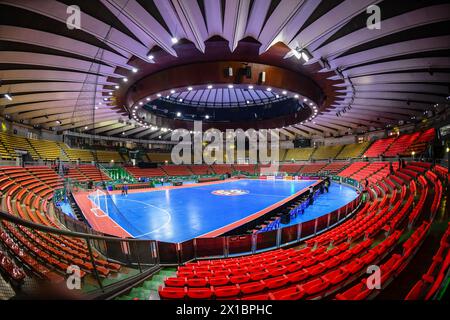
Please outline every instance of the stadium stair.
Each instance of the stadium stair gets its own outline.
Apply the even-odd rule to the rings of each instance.
[[[138,286],[133,288],[126,293],[119,296],[114,299],[117,300],[159,300],[158,288],[164,283],[165,279],[172,277],[176,274],[176,268],[167,267],[160,270],[155,274]]]

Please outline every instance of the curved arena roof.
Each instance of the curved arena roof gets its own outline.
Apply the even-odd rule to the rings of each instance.
[[[300,0],[103,0],[96,1],[0,0],[0,113],[15,121],[52,130],[82,130],[87,132],[145,138],[148,129],[133,122],[128,99],[143,78],[161,72],[175,65],[181,66],[206,61],[236,61],[262,63],[288,69],[308,77],[322,89],[324,98],[316,118],[312,121],[283,128],[283,132],[290,137],[339,134],[349,129],[364,130],[417,120],[435,105],[448,103],[450,79],[450,5],[448,1]],[[368,28],[367,21],[371,19],[370,5],[379,6],[382,21],[380,29]],[[79,29],[68,28],[66,23],[73,13],[68,6],[75,4],[81,8]],[[308,61],[295,57],[302,52],[307,53]],[[199,93],[200,101],[208,97]]]

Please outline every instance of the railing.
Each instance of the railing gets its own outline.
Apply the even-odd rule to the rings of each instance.
[[[93,234],[68,231],[37,224],[0,211],[0,233],[2,233],[3,246],[23,269],[27,269],[38,278],[51,279],[64,288],[66,280],[70,276],[68,267],[72,270],[79,267],[82,276],[80,289],[75,293],[86,295],[98,294],[118,285],[125,280],[129,281],[139,276],[157,269],[159,265],[157,245],[157,241],[147,240],[125,239]],[[40,272],[41,269],[36,267],[46,260],[39,257],[46,251],[54,258],[59,252],[62,256],[56,259],[65,264],[52,265],[52,277]],[[76,263],[71,252],[73,248],[86,257],[76,261],[84,263]],[[24,250],[24,254],[19,256],[14,253],[15,244]],[[37,265],[27,265],[27,257],[33,257],[34,261],[39,261]],[[61,245],[56,245],[51,239],[56,239]],[[33,251],[32,246],[38,249]],[[36,241],[39,237],[40,241]]]

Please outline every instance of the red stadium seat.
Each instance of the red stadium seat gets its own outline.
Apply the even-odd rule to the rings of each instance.
[[[158,290],[159,296],[164,299],[181,299],[185,298],[187,291],[187,289],[183,287],[184,288],[180,288],[164,287],[160,286]]]
[[[192,299],[208,299],[212,297],[212,292],[210,288],[189,288],[187,291],[187,296]]]
[[[212,287],[212,290],[216,298],[225,298],[234,297],[240,294],[240,288],[236,285],[232,285],[232,286]]]
[[[251,294],[259,292],[264,290],[265,288],[266,287],[264,282],[263,281],[259,281],[257,282],[253,282],[241,284],[239,286],[242,293],[243,294]]]
[[[289,278],[284,275],[279,277],[273,278],[271,278],[263,280],[265,284],[268,289],[274,289],[279,288],[288,284],[289,280]]]

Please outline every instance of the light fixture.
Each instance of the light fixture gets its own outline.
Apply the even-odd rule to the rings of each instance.
[[[212,85],[208,85],[207,88],[208,89],[212,89],[214,87]]]
[[[272,88],[268,87],[266,90],[270,92],[271,90],[272,92]]]
[[[138,69],[134,67],[133,66],[132,71],[133,73],[137,73],[138,71]]]
[[[108,93],[111,97],[113,93],[111,92]]]
[[[229,89],[232,89],[233,87],[232,83],[231,85],[230,83],[228,86]]]
[[[154,58],[154,56],[150,54],[149,56],[148,54],[148,59],[151,60],[155,59]]]
[[[253,89],[255,87],[253,85],[249,85],[248,88],[249,89]]]
[[[95,110],[99,109],[98,108],[98,106],[95,106]]]
[[[5,92],[4,97],[10,101],[12,101],[13,100],[10,94],[6,93]]]
[[[174,44],[178,43],[178,39],[176,37],[172,37],[171,40],[172,44]]]
[[[121,80],[123,80],[123,82],[128,82],[128,78],[125,77]]]
[[[306,61],[304,62],[308,62],[310,58],[308,54],[304,51],[302,51],[301,54],[302,59]]]
[[[205,115],[205,119],[209,119],[209,115]]]
[[[181,112],[177,112],[176,115],[178,117],[182,116],[181,115]]]
[[[88,128],[88,126],[85,126],[84,129],[87,130]]]
[[[285,95],[287,94],[287,91],[282,91],[282,94]]]
[[[295,49],[294,49],[292,51],[291,49],[291,53],[298,59],[301,59],[301,53]]]
[[[298,99],[300,97],[298,96],[300,95],[296,94],[295,93],[294,98]]]
[[[56,120],[56,122],[59,126],[62,122],[60,120]]]
[[[150,98],[148,97],[147,96],[146,101],[150,101]]]
[[[189,90],[187,91],[192,91],[194,89],[191,87],[186,88]]]
[[[143,102],[139,102],[139,105],[143,105]]]
[[[161,97],[161,94],[159,93],[158,92],[157,97]]]
[[[180,97],[179,102],[183,102],[183,99],[181,98]]]
[[[121,87],[119,85],[115,85],[115,89],[119,89]]]
[[[294,50],[292,50],[293,55],[299,60],[303,60],[304,62],[308,62],[312,57],[312,56],[307,49],[304,48],[302,49],[298,47]]]
[[[170,92],[172,94],[176,93],[174,92],[176,91],[172,89]]]

